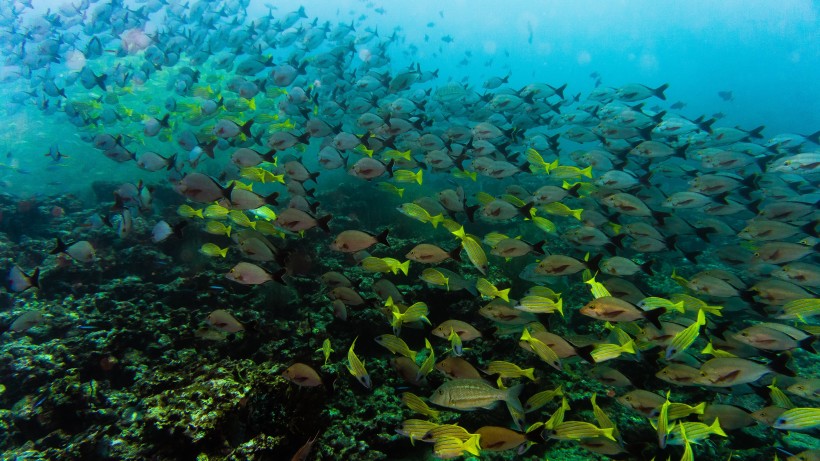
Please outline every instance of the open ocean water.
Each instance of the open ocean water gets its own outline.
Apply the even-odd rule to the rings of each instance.
[[[382,1],[7,1],[0,6],[0,268],[7,280],[0,292],[0,451],[2,459],[402,460],[445,459],[597,460],[601,459],[820,460],[820,378],[817,357],[820,274],[820,5],[811,1],[580,1]]]

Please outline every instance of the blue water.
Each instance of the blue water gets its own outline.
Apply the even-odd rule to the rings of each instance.
[[[310,17],[333,23],[362,19],[360,28],[377,29],[383,37],[398,29],[402,44],[389,48],[394,70],[417,63],[425,70],[439,69],[441,80],[465,81],[479,86],[489,78],[511,74],[510,86],[514,88],[536,81],[557,85],[568,83],[567,95],[586,94],[594,87],[590,73],[599,72],[603,84],[616,87],[636,81],[654,87],[668,82],[667,103],[682,101],[687,106],[678,113],[692,118],[705,114],[725,113],[720,125],[750,128],[765,124],[767,137],[782,133],[808,134],[820,129],[820,86],[815,84],[820,76],[820,8],[815,1],[788,0],[774,4],[768,1],[700,1],[661,3],[652,1],[513,2],[510,6],[490,1],[413,1],[411,7],[401,2],[310,2],[306,7]],[[44,117],[35,108],[7,105],[0,131],[0,149],[13,155],[19,168],[36,176],[49,175],[52,191],[79,192],[91,181],[104,178],[129,179],[129,165],[117,165],[87,150],[87,145],[77,139],[75,127],[62,123],[61,116]],[[40,181],[6,172],[2,173],[7,191],[24,196],[43,192]],[[42,155],[57,140],[64,153],[73,155],[75,160],[62,167],[51,166]],[[35,16],[65,3],[35,0],[22,21],[32,21]],[[13,81],[0,87],[4,100],[27,84]],[[280,1],[274,15],[296,10],[301,4],[296,1]],[[249,17],[268,14],[263,2],[250,2]],[[718,95],[719,91],[732,91],[735,100],[726,103]],[[54,73],[67,72],[61,65],[54,65]],[[453,38],[449,43],[441,40],[445,35]],[[373,11],[381,5],[383,14]],[[163,16],[154,15],[155,23]]]

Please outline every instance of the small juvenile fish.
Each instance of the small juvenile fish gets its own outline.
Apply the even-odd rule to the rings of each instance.
[[[321,351],[323,352],[324,360],[324,364],[322,365],[326,365],[331,353],[335,351],[331,348],[331,343],[329,338],[326,338],[323,342],[322,347],[316,351]]]

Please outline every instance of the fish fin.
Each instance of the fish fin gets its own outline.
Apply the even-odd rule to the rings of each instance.
[[[390,244],[387,239],[389,231],[389,228],[385,228],[382,232],[375,236],[374,236],[377,242],[381,243],[390,248]]]
[[[796,376],[795,372],[787,367],[787,364],[790,358],[790,356],[786,354],[782,354],[777,356],[768,364],[768,368],[773,371],[777,373],[782,374],[786,376],[792,377]]]
[[[653,324],[657,329],[662,329],[662,326],[658,318],[666,312],[666,308],[657,308],[649,311],[644,312],[644,318]]]
[[[506,288],[508,289],[500,290],[498,291],[497,296],[504,300],[504,301],[509,302],[509,294],[510,288]]]
[[[58,236],[55,240],[56,245],[54,249],[50,251],[50,254],[56,254],[64,252],[67,248],[67,246]]]
[[[23,274],[27,279],[31,286],[35,288],[40,288],[39,279],[40,272],[40,268],[39,266],[34,269],[34,270],[31,275],[28,275],[24,273]]]
[[[264,198],[265,203],[274,206],[278,205],[277,198],[279,197],[279,193],[278,192],[274,192],[269,195],[265,197]]]
[[[815,336],[809,336],[798,342],[798,347],[811,353],[816,355],[817,351],[813,348],[812,343],[818,338]]]
[[[658,211],[652,211],[651,214],[656,220],[660,225],[664,225],[664,223],[665,219],[671,217],[672,215],[671,213]]]
[[[240,126],[240,132],[246,135],[249,139],[253,137],[250,130],[254,122],[254,119],[252,118]]]
[[[587,362],[594,365],[596,363],[594,359],[591,354],[591,353],[594,348],[594,344],[584,346],[580,347],[573,347],[577,355]]]
[[[657,97],[662,100],[666,100],[666,97],[664,93],[667,88],[668,90],[669,84],[663,84],[657,88],[652,90],[653,95]]]
[[[597,254],[585,262],[586,267],[590,269],[590,270],[594,272],[598,272],[600,271],[599,264],[603,257],[603,254]]]
[[[525,413],[523,407],[519,399],[519,397],[524,387],[523,383],[512,387],[507,390],[505,400],[508,405],[521,413]]]
[[[727,437],[726,433],[723,430],[720,425],[718,416],[716,417],[713,423],[709,428],[712,433],[725,437]]]
[[[655,261],[654,260],[650,260],[640,265],[639,266],[641,270],[645,273],[650,276],[654,275],[654,273],[651,267]]]
[[[532,211],[534,206],[534,202],[530,202],[526,204],[517,209],[523,215],[525,219],[530,219],[532,216]]]
[[[751,138],[762,139],[763,137],[762,132],[765,128],[765,126],[761,125],[749,131],[748,132],[748,136]]]
[[[477,205],[469,206],[465,206],[464,209],[465,212],[470,223],[475,222],[475,212],[479,209],[480,205],[476,204]]]
[[[321,228],[324,232],[329,233],[330,231],[328,224],[331,219],[333,218],[333,214],[329,214],[317,219],[317,226]]]
[[[463,248],[459,245],[449,252],[448,253],[449,257],[454,260],[458,262],[462,261],[461,260],[461,256],[460,255]]]
[[[286,274],[287,270],[283,268],[272,274],[272,279],[277,282],[283,285],[287,286],[287,282],[283,279]]]
[[[818,231],[818,226],[820,226],[820,219],[817,219],[800,227],[800,230],[810,236],[816,238],[820,237],[820,233]]]

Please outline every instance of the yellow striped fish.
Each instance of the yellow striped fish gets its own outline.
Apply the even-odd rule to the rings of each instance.
[[[369,389],[372,387],[372,381],[367,371],[366,371],[364,362],[358,358],[354,351],[355,344],[358,337],[356,337],[350,347],[348,353],[348,365],[347,367],[350,373],[365,387]]]

